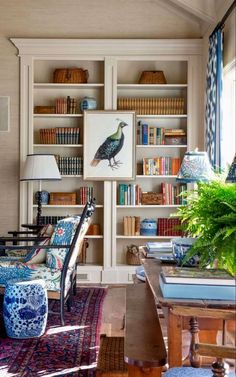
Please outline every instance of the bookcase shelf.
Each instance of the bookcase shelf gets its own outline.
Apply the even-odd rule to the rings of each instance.
[[[203,128],[202,83],[202,40],[156,40],[135,40],[43,39],[10,39],[18,49],[21,62],[21,91],[20,146],[21,170],[23,168],[27,153],[52,153],[60,157],[83,157],[84,150],[83,143],[84,118],[79,105],[83,97],[95,97],[97,104],[97,110],[117,110],[119,98],[154,98],[156,103],[160,105],[161,101],[155,99],[165,99],[164,105],[169,104],[168,98],[181,98],[181,114],[139,114],[143,111],[142,106],[136,113],[136,120],[154,127],[166,129],[184,129],[188,139],[180,145],[137,145],[135,149],[137,168],[145,157],[149,159],[161,157],[183,158],[185,151],[199,147],[199,129]],[[43,189],[49,192],[77,192],[82,187],[92,187],[97,204],[92,223],[100,225],[101,235],[86,235],[89,242],[86,263],[78,268],[78,281],[92,283],[132,283],[132,275],[135,271],[135,266],[126,265],[126,255],[127,245],[133,242],[138,245],[143,245],[149,240],[170,240],[170,236],[124,236],[122,222],[124,216],[139,216],[141,221],[146,218],[167,218],[176,211],[178,205],[117,205],[117,189],[122,180],[109,181],[84,180],[82,174],[63,175],[60,182],[43,182]],[[34,199],[38,186],[33,183],[20,183],[20,210],[19,223],[32,223],[37,211]],[[167,182],[174,186],[176,175],[141,175],[142,170],[138,170],[135,180],[124,182],[139,185],[143,192],[161,192],[161,184]],[[56,68],[77,67],[89,70],[88,82],[79,84],[53,83],[53,73]],[[78,144],[42,144],[45,140],[40,137],[40,130],[45,130],[46,142],[64,139],[47,139],[55,128],[79,128],[79,135]],[[34,106],[55,106],[56,99],[69,97],[76,100],[76,114],[34,114]],[[43,205],[43,215],[56,217],[72,215],[80,212],[83,206],[77,205]],[[138,84],[142,71],[149,71],[163,70],[168,84]],[[153,112],[165,110],[159,105]],[[176,101],[174,110],[178,111]],[[66,170],[75,172],[78,170]]]
[[[129,236],[121,235],[117,235],[116,238],[119,239],[139,239],[146,240],[153,239],[157,240],[166,239],[168,240],[175,237],[173,236],[140,236],[142,235],[138,236]]]
[[[177,205],[173,204],[174,205],[117,205],[116,208],[119,209],[137,209],[154,209],[171,208],[176,208],[181,207],[181,205]]]
[[[83,148],[83,144],[33,144],[33,147],[36,148],[51,148],[49,149],[54,148],[62,148],[60,147],[67,148]]]
[[[83,116],[83,114],[55,114],[57,113],[53,114],[38,114],[34,113],[34,118],[82,118]]]
[[[166,144],[160,145],[157,144],[153,145],[143,145],[139,144],[135,146],[137,147],[135,148],[145,148],[143,149],[150,148],[160,149],[171,148],[187,148],[187,145],[176,145],[178,144],[172,145],[164,145]]]
[[[104,87],[104,84],[102,83],[91,83],[81,84],[77,84],[51,83],[34,83],[34,88],[37,89],[99,89]]]

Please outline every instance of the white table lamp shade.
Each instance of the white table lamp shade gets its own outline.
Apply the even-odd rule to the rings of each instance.
[[[21,177],[20,181],[43,180],[60,180],[61,176],[54,155],[44,154],[28,154],[27,157]]]

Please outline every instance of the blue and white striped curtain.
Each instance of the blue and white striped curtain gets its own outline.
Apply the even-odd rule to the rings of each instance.
[[[222,85],[223,63],[222,59],[223,51],[223,37],[221,29],[219,29],[210,36],[209,41],[209,55],[207,69],[206,107],[205,119],[206,125],[206,148],[211,163],[214,168],[218,170],[221,166],[221,137],[222,115],[221,107]]]

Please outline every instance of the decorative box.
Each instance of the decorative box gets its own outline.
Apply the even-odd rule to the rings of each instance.
[[[186,135],[165,135],[165,144],[168,145],[184,145],[188,142],[187,141]]]
[[[49,204],[52,205],[75,205],[76,203],[76,193],[74,192],[70,193],[62,192],[51,192],[50,195]]]
[[[156,236],[157,234],[157,223],[155,219],[145,219],[141,221],[140,234],[140,235],[145,236]]]
[[[37,114],[54,114],[55,112],[55,106],[35,106],[34,109],[34,113]]]
[[[154,192],[142,192],[142,194],[141,201],[142,205],[161,205],[162,203],[162,198],[163,198],[162,194],[161,194]]]

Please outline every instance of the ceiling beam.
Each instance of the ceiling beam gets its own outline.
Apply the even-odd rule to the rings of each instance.
[[[216,22],[216,12],[215,1],[213,0],[166,0],[167,3],[172,4],[172,6],[176,7],[185,11],[189,13],[189,15],[195,18],[196,17],[201,21],[209,23],[213,23]]]

